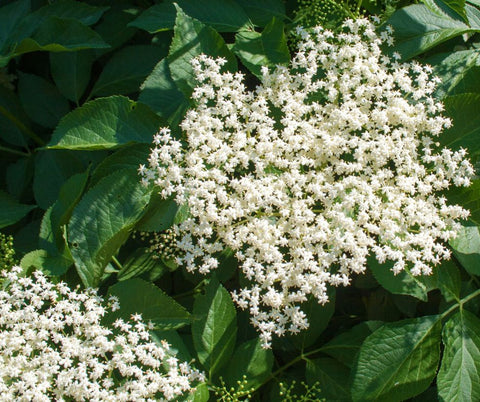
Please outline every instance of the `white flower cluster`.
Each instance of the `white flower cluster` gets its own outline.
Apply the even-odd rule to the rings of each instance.
[[[227,247],[233,250],[250,285],[233,294],[240,308],[248,308],[266,346],[270,344],[273,334],[295,333],[309,325],[300,304],[313,296],[321,303],[327,302],[327,285],[348,285],[352,273],[364,273],[368,254],[375,255],[379,262],[394,261],[394,273],[408,269],[415,275],[431,273],[431,267],[451,255],[444,242],[454,237],[459,224],[456,220],[468,217],[468,211],[448,204],[438,193],[451,185],[468,186],[474,171],[464,151],[439,150],[432,137],[438,136],[451,122],[439,114],[444,106],[431,97],[437,83],[428,66],[398,63],[398,53],[391,58],[381,54],[380,45],[392,42],[391,32],[376,33],[374,25],[366,19],[346,21],[339,35],[318,27],[310,33],[300,29],[301,43],[290,67],[277,66],[272,72],[263,67],[262,84],[253,91],[247,90],[241,73],[221,72],[225,60],[200,56],[192,62],[199,84],[192,93],[197,107],[188,111],[181,125],[186,147],[172,137],[168,129],[163,129],[156,135],[148,166],[139,166],[145,184],[153,182],[165,198],[173,196],[179,204],[187,203],[191,216],[175,228],[180,237],[177,245],[184,253],[177,259],[190,270],[206,273],[217,267],[216,253]]]
[[[165,341],[160,345],[152,341],[147,326],[138,315],[133,316],[130,323],[120,319],[115,322],[113,331],[104,326],[100,322],[107,311],[118,308],[118,301],[110,300],[109,306],[105,307],[102,299],[92,290],[81,292],[71,290],[65,283],[52,284],[39,270],[32,277],[19,277],[20,267],[15,267],[9,272],[2,272],[2,277],[10,283],[6,289],[0,291],[0,401],[31,401],[72,400],[118,401],[170,400],[192,389],[192,382],[204,380],[203,375],[176,358]]]

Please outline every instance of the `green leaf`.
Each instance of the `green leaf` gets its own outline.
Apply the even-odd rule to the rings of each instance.
[[[461,148],[467,148],[470,155],[480,155],[480,115],[478,112],[478,106],[480,103],[480,94],[459,94],[461,95],[449,96],[444,99],[446,114],[454,120],[452,127],[444,131],[439,138],[439,142],[444,146],[454,150]]]
[[[139,91],[140,86],[145,79],[152,71],[157,62],[165,55],[160,47],[151,45],[135,45],[126,47],[115,53],[106,64],[92,90],[90,97],[93,95],[98,96],[107,96],[117,94],[127,94]]]
[[[451,240],[450,239],[450,244],[454,251],[454,255],[465,269],[470,273],[474,275],[480,275],[480,228],[477,226],[463,226],[457,233],[457,237]]]
[[[50,53],[50,68],[53,79],[59,91],[68,99],[78,104],[90,80],[91,69],[94,59],[94,55],[92,51],[88,49],[82,51],[72,52]]]
[[[0,8],[0,54],[6,53],[6,49],[4,48],[8,40],[24,17],[27,15],[30,10],[30,0],[19,0],[6,5]],[[2,63],[0,59],[0,67],[4,67],[7,63]]]
[[[8,143],[18,146],[26,147],[28,140],[23,131],[22,130],[22,125],[28,128],[30,125],[28,117],[22,107],[18,96],[12,91],[0,85],[0,138]]]
[[[85,25],[78,21],[73,19],[62,19],[55,17],[48,17],[33,34],[31,38],[25,38],[18,44],[8,56],[10,58],[18,56],[25,53],[36,51],[50,51],[54,52],[71,51],[93,48],[108,48],[109,46],[97,33]]]
[[[193,312],[192,332],[195,349],[197,353],[199,361],[209,370],[210,375],[217,373],[230,360],[234,349],[237,329],[235,308],[229,294],[214,276],[207,285],[205,295],[198,296],[194,301]]]
[[[100,282],[106,266],[129,236],[130,232],[142,214],[150,196],[144,187],[139,182],[136,173],[124,168],[100,180],[96,186],[86,193],[74,209],[68,228],[69,247],[75,262],[77,270],[85,286],[97,287]]]
[[[447,200],[452,204],[457,204],[470,211],[469,219],[474,225],[480,226],[480,178],[475,178],[469,187],[453,187],[446,192]]]
[[[151,232],[161,232],[171,227],[174,223],[176,214],[180,209],[173,199],[164,199],[158,194],[153,194],[148,207],[144,215],[135,228],[140,231]]]
[[[441,366],[438,374],[437,381],[438,392],[440,401],[469,401],[480,400],[480,320],[473,314],[463,309],[461,309],[447,321],[444,327],[442,335],[443,342],[445,346]]]
[[[285,9],[285,3],[281,0],[237,0],[238,3],[243,7],[251,21],[257,26],[263,27],[270,23],[273,17],[283,20],[287,19]]]
[[[441,15],[445,15],[445,14],[454,19],[457,19],[464,22],[468,24],[469,23],[465,8],[465,0],[422,0],[434,13]]]
[[[108,293],[119,298],[120,306],[120,310],[113,312],[108,315],[108,322],[112,322],[119,318],[126,320],[130,320],[131,315],[136,313],[141,314],[144,322],[152,322],[160,329],[167,330],[180,328],[190,323],[190,315],[187,310],[155,285],[139,278],[135,278],[124,282],[120,282],[110,287]]]
[[[152,72],[141,86],[141,92],[139,97],[139,101],[144,103],[149,106],[161,117],[167,119],[171,117],[179,108],[186,109],[189,105],[188,99],[184,95],[177,87],[171,76],[167,59],[163,59],[155,66]]]
[[[238,388],[239,382],[243,382],[245,377],[244,389],[256,389],[262,385],[264,381],[269,378],[273,365],[274,358],[272,350],[262,348],[261,340],[258,338],[244,342],[237,347],[226,368],[223,377],[228,387]]]
[[[37,207],[34,205],[27,205],[18,203],[16,200],[7,193],[1,190],[0,191],[0,229],[18,222],[32,210]]]
[[[33,13],[35,17],[44,17],[53,16],[65,19],[74,19],[86,25],[92,25],[99,21],[99,20],[108,7],[96,7],[82,2],[71,0],[59,0],[51,3],[39,9]]]
[[[70,111],[70,107],[67,99],[62,96],[56,87],[46,80],[33,74],[19,73],[18,90],[19,96],[25,110],[31,119],[36,123],[42,126],[50,128],[54,128],[62,117]]]
[[[461,283],[461,277],[460,272],[456,264],[451,260],[447,261],[443,261],[441,265],[438,267],[437,272],[438,286],[444,297],[447,302],[455,301],[459,301],[460,297]]]
[[[127,280],[153,270],[164,272],[168,272],[168,268],[164,265],[163,265],[159,259],[154,257],[148,248],[139,248],[127,259],[123,265],[123,267],[117,275],[117,280],[122,281]]]
[[[447,95],[456,95],[470,93],[480,92],[480,81],[479,77],[480,67],[480,51],[477,49],[464,50],[437,54],[426,59],[426,63],[434,66],[434,74],[442,80],[438,85],[436,91],[436,96],[440,99]]]
[[[68,151],[54,151],[48,150],[37,153],[35,160],[35,168],[33,184],[34,195],[38,205],[43,209],[46,209],[54,203],[58,197],[60,189],[64,182],[71,176],[85,170],[85,166],[75,153]]]
[[[348,368],[342,364],[330,358],[321,358],[313,360],[307,360],[306,369],[306,379],[308,384],[312,385],[316,383],[320,390],[320,395],[330,401],[351,401],[349,379],[350,373]]]
[[[435,376],[440,356],[441,316],[425,316],[386,324],[367,337],[362,346],[356,364],[353,369],[352,399],[356,401],[372,400],[381,401],[401,401],[417,395],[427,389]]]
[[[383,324],[381,321],[365,321],[346,331],[341,333],[325,344],[320,349],[322,353],[326,353],[345,365],[351,368],[354,363],[355,358],[361,346],[365,339]]]
[[[89,102],[76,109],[63,118],[55,130],[48,146],[52,148],[76,149],[91,150],[112,148],[134,142],[151,143],[154,135],[162,125],[162,120],[146,106],[122,96],[114,96],[107,98],[100,98]]]
[[[442,14],[440,15],[433,12],[427,7],[421,4],[415,4],[396,11],[386,23],[394,28],[395,46],[395,51],[399,52],[404,60],[409,59],[426,51],[450,39],[465,33],[474,33],[480,31],[480,26],[472,23],[471,26]]]
[[[385,289],[394,294],[398,294],[409,295],[426,302],[428,298],[427,294],[428,290],[421,276],[414,276],[406,269],[395,275],[392,271],[393,262],[389,261],[383,264],[377,263],[379,262],[373,257],[368,259],[368,265],[379,284]]]
[[[176,13],[174,2],[188,15],[196,19],[220,32],[235,32],[243,29],[252,28],[252,24],[243,8],[238,5],[236,1],[232,0],[175,0],[175,2],[169,1],[155,5],[145,11],[134,21],[128,25],[154,33],[165,30],[174,29]]]
[[[308,329],[302,331],[298,334],[289,337],[299,350],[303,350],[314,344],[318,338],[327,327],[332,316],[335,310],[335,301],[336,295],[335,288],[332,287],[328,289],[329,300],[325,305],[320,304],[316,298],[312,296],[309,297],[307,301],[302,304],[302,311],[304,311],[309,321],[309,325]]]
[[[286,37],[284,33],[284,23],[274,17],[270,23],[265,27],[261,34],[253,31],[240,32],[236,36],[235,43],[232,49],[246,67],[254,74],[258,77],[262,77],[261,70],[262,66],[273,67],[279,64],[288,64],[290,60],[290,56],[287,43]]]
[[[19,199],[28,192],[31,188],[31,183],[33,175],[33,158],[29,157],[25,157],[19,159],[15,162],[8,165],[6,176],[7,191],[16,198]]]
[[[179,88],[188,98],[196,85],[191,60],[201,54],[206,54],[213,57],[223,57],[228,61],[224,66],[225,70],[235,71],[237,68],[236,58],[228,49],[223,39],[213,28],[209,27],[185,14],[177,5],[177,15],[175,23],[174,35],[168,56],[168,60],[172,78],[176,83]]]
[[[69,267],[73,264],[72,260],[62,255],[51,256],[44,250],[34,250],[25,255],[20,262],[20,266],[26,271],[32,267],[41,271],[45,274],[49,276],[60,276],[66,273]]]
[[[209,401],[209,391],[208,387],[206,383],[203,383],[195,387],[195,389],[194,393],[190,393],[185,401],[190,402],[205,402]]]

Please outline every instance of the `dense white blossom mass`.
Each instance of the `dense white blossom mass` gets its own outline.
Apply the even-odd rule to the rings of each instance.
[[[444,106],[432,97],[437,83],[430,68],[416,63],[400,63],[398,54],[388,57],[382,54],[380,46],[393,40],[389,29],[379,35],[371,21],[360,19],[346,21],[339,35],[318,27],[311,32],[299,30],[301,38],[298,51],[289,67],[263,68],[261,83],[254,91],[247,90],[242,73],[221,72],[225,60],[201,56],[192,62],[198,85],[192,94],[196,107],[188,111],[182,123],[184,146],[164,127],[156,136],[148,165],[139,168],[144,184],[155,183],[164,198],[174,197],[178,204],[188,204],[190,217],[174,228],[179,238],[176,246],[182,251],[177,260],[188,269],[206,273],[217,267],[216,253],[228,247],[232,249],[249,284],[232,294],[239,307],[249,309],[252,322],[259,330],[265,346],[269,348],[273,334],[295,333],[309,326],[301,305],[310,296],[322,303],[328,302],[327,285],[349,285],[352,274],[365,272],[368,256],[373,254],[379,262],[393,261],[395,274],[407,268],[414,275],[431,273],[432,267],[450,256],[446,242],[455,236],[459,219],[465,219],[469,212],[456,205],[449,205],[439,192],[451,186],[469,186],[473,170],[464,150],[441,149],[434,139],[452,123],[440,114]]]
[[[155,343],[151,338],[148,325],[143,322],[140,315],[134,315],[129,323],[118,318],[111,329],[102,325],[101,320],[108,311],[118,308],[118,301],[110,299],[109,306],[92,290],[80,292],[71,289],[64,283],[53,284],[38,270],[32,277],[19,277],[20,267],[15,267],[9,272],[1,272],[7,285],[0,293],[0,401],[53,401],[74,400],[109,401],[113,402],[170,400],[191,391],[195,382],[204,381],[204,375],[175,357],[167,342]]]

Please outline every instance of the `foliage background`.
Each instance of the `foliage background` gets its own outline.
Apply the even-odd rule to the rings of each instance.
[[[406,272],[394,277],[387,267],[370,262],[368,274],[355,278],[353,286],[332,291],[330,302],[323,307],[309,301],[310,330],[278,340],[272,350],[263,350],[243,311],[236,310],[229,293],[239,282],[235,261],[225,250],[220,268],[214,278],[189,274],[178,268],[169,254],[155,260],[149,250],[151,234],[163,232],[185,216],[186,210],[142,187],[136,171],[147,158],[152,137],[159,127],[168,125],[179,135],[178,123],[192,103],[189,97],[195,84],[189,60],[202,53],[226,57],[230,71],[241,70],[253,88],[258,82],[261,65],[287,64],[295,45],[290,33],[298,25],[311,26],[319,23],[335,30],[343,18],[375,14],[395,29],[395,50],[401,53],[403,60],[415,59],[432,65],[441,82],[436,94],[455,124],[439,138],[442,145],[455,149],[466,147],[478,172],[480,147],[480,0],[373,1],[257,0],[182,0],[172,1],[126,0],[56,1],[34,0],[0,1],[0,231],[14,238],[15,257],[26,271],[35,268],[72,285],[93,286],[120,298],[122,309],[108,317],[107,321],[136,312],[155,323],[157,339],[167,338],[184,360],[196,359],[196,365],[206,371],[209,380],[189,400],[321,400],[445,400],[480,400],[480,281],[480,179],[469,188],[452,190],[445,194],[449,201],[470,209],[471,217],[451,245],[455,257],[439,266],[431,277],[413,277]],[[7,250],[0,261],[7,268],[12,262],[12,255]],[[2,251],[12,246],[2,237]]]

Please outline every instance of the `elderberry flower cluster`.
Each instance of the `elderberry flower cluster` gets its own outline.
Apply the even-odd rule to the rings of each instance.
[[[430,274],[433,266],[451,255],[445,242],[454,237],[459,226],[458,219],[465,219],[469,212],[456,205],[451,205],[438,193],[450,186],[468,186],[474,172],[464,150],[441,149],[433,139],[452,123],[440,114],[444,106],[432,98],[437,82],[429,66],[400,63],[398,53],[389,58],[381,53],[380,45],[393,43],[390,28],[378,35],[369,19],[346,20],[339,35],[317,26],[310,32],[300,29],[299,48],[289,67],[263,68],[261,83],[254,91],[247,90],[241,73],[221,72],[226,60],[200,56],[192,62],[198,84],[192,96],[197,106],[189,111],[181,124],[185,147],[164,128],[155,136],[148,166],[139,166],[144,184],[155,183],[164,199],[173,196],[179,205],[188,204],[190,217],[174,227],[179,237],[177,247],[183,251],[177,260],[189,270],[207,273],[218,266],[215,254],[227,247],[232,249],[249,284],[232,295],[241,308],[249,309],[253,325],[258,328],[265,347],[269,347],[274,334],[296,333],[309,325],[300,305],[312,296],[322,304],[328,301],[327,286],[349,285],[352,274],[364,273],[369,254],[381,262],[392,261],[395,274],[407,268],[413,275]]]
[[[0,291],[0,393],[2,401],[47,401],[56,400],[137,401],[170,400],[191,390],[193,382],[205,380],[203,375],[175,357],[166,341],[159,344],[153,342],[148,331],[149,326],[143,322],[140,315],[134,315],[129,323],[118,318],[111,330],[100,323],[107,311],[119,308],[118,301],[111,298],[107,304],[92,289],[81,292],[72,290],[64,283],[53,284],[39,271],[34,272],[33,277],[19,277],[20,267],[14,267],[10,272],[2,271],[2,277],[9,283],[8,287]]]

